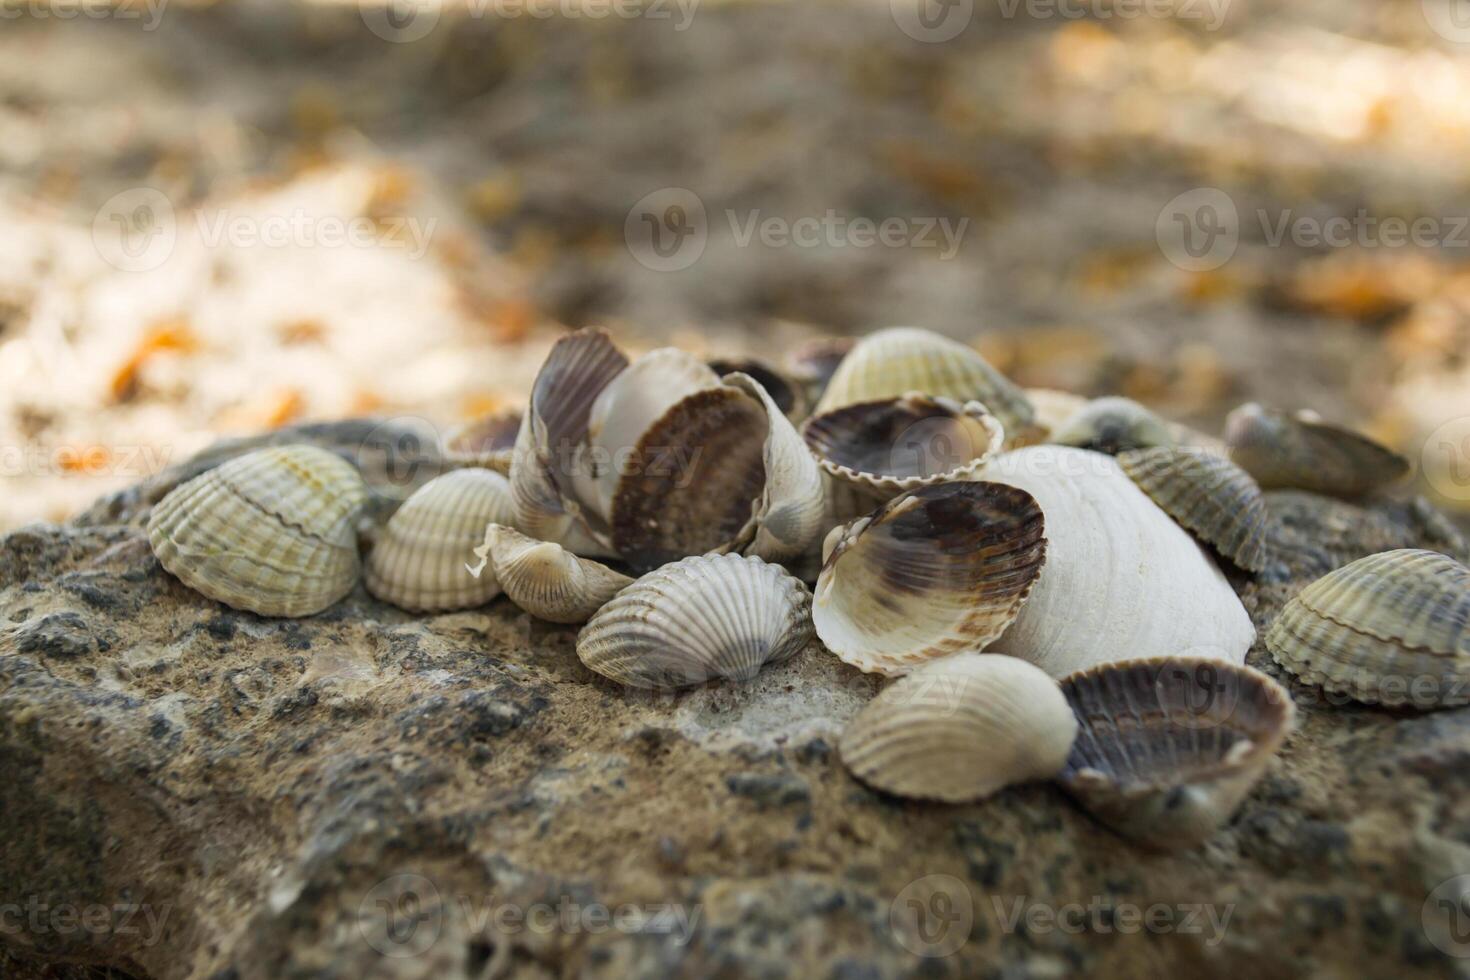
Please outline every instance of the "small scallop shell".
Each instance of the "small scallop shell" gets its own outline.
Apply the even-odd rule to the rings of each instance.
[[[961,404],[950,399],[912,392],[899,397],[848,405],[811,417],[802,428],[803,436],[825,473],[841,481],[864,486],[891,495],[923,485],[960,480],[973,472],[1002,447],[1004,428],[978,401]]]
[[[482,559],[487,558],[496,578],[509,599],[519,607],[537,618],[556,623],[582,623],[589,618],[619,591],[633,583],[633,579],[592,560],[580,558],[553,542],[539,542],[503,525],[492,523],[486,528],[483,544],[474,551]]]
[[[1407,549],[1375,554],[1350,563],[1307,586],[1287,604],[1266,635],[1266,645],[1278,663],[1301,680],[1366,703],[1427,709],[1470,703],[1470,568],[1436,552]]]
[[[1260,488],[1249,475],[1228,460],[1200,450],[1158,447],[1122,452],[1117,458],[1122,469],[1150,498],[1181,525],[1209,544],[1239,567],[1252,572],[1262,572],[1266,563],[1267,506]]]
[[[764,362],[754,358],[712,359],[707,364],[719,377],[736,373],[750,376],[769,394],[774,405],[789,419],[796,421],[806,416],[809,405],[805,388],[798,381]]]
[[[897,496],[873,513],[828,536],[826,559],[817,584],[812,614],[818,635],[836,656],[861,670],[895,676],[957,651],[979,649],[998,637],[1017,616],[1046,560],[1043,512],[1028,492],[999,484],[960,482],[921,487]]]
[[[830,381],[815,411],[819,414],[854,403],[891,398],[915,391],[965,401],[976,400],[985,405],[1001,422],[1010,440],[1024,442],[1040,437],[1040,430],[1034,423],[1034,410],[1024,393],[969,346],[920,328],[899,327],[882,330],[863,338],[843,360]]]
[[[357,470],[335,454],[313,446],[295,445],[257,450],[223,463],[174,489],[154,507],[147,526],[151,547],[163,567],[196,591],[231,606],[269,616],[298,617],[317,613],[344,597],[355,585],[361,572],[355,524],[369,493]]]
[[[1409,470],[1408,460],[1363,435],[1328,424],[1306,414],[1288,415],[1250,402],[1235,409],[1227,417],[1225,434],[1231,460],[1251,474],[1263,489],[1297,488],[1339,497],[1362,496],[1401,479]]]
[[[445,433],[442,443],[443,460],[448,466],[488,468],[509,475],[517,437],[522,423],[522,414],[518,409],[491,413],[453,427]]]
[[[1156,849],[1192,846],[1209,838],[1232,814],[1263,772],[1292,727],[1295,710],[1288,694],[1270,678],[1247,667],[1212,661],[1165,657],[1101,665],[1069,676],[1060,685],[1081,727],[1059,782],[1092,815],[1121,834]]]
[[[1169,425],[1150,410],[1130,399],[1111,396],[1092,400],[1070,416],[1051,432],[1048,441],[1054,444],[1089,449],[1113,455],[1132,449],[1173,446],[1176,441]]]
[[[858,778],[877,789],[899,796],[956,803],[982,799],[1009,785],[1053,777],[1063,768],[1077,733],[1078,723],[1055,681],[1030,664],[1006,656],[959,653],[926,665],[887,687],[858,713],[843,733],[838,749],[844,765]]]
[[[484,604],[502,591],[493,572],[468,565],[487,523],[512,521],[514,511],[507,479],[490,469],[469,468],[451,471],[432,480],[412,495],[388,522],[369,557],[365,579],[367,590],[376,597],[410,611],[433,611],[469,608]]]
[[[578,635],[577,655],[589,669],[625,685],[650,689],[695,685],[719,676],[740,682],[754,678],[764,663],[784,661],[804,648],[811,639],[810,595],[804,585],[779,567],[754,557],[716,555],[685,558],[638,579],[600,609]]]

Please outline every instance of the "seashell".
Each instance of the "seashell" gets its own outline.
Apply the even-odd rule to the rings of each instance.
[[[1266,564],[1266,534],[1268,515],[1263,493],[1249,474],[1222,457],[1192,449],[1157,447],[1123,452],[1117,457],[1120,467],[1148,496],[1175,520],[1241,568],[1253,572],[1261,572]]]
[[[1193,846],[1207,839],[1229,818],[1260,777],[1292,728],[1295,710],[1287,691],[1263,674],[1247,667],[1217,662],[1167,657],[1102,665],[1071,675],[1060,684],[1081,728],[1058,782],[1094,817],[1123,835],[1156,849]]]
[[[1277,662],[1300,680],[1365,703],[1426,709],[1470,703],[1470,569],[1449,557],[1433,552],[1405,548],[1361,558],[1315,581],[1290,600],[1266,634],[1266,646]]]
[[[806,416],[809,404],[805,387],[796,380],[764,362],[754,358],[726,358],[709,360],[708,367],[721,377],[736,372],[751,377],[770,395],[773,403],[787,418],[796,421]]]
[[[828,553],[818,579],[813,606],[814,627],[825,645],[842,660],[864,671],[895,676],[960,650],[978,650],[1001,635],[1017,616],[1046,560],[1047,546],[1041,509],[1027,492],[993,483],[961,482],[921,487],[893,498],[874,513],[830,534],[824,548]]]
[[[648,688],[682,687],[718,677],[739,681],[753,679],[764,663],[784,661],[804,648],[811,639],[810,596],[805,586],[778,566],[754,557],[710,555],[685,558],[640,578],[604,605],[578,634],[577,655],[589,669],[624,685]]]
[[[1009,785],[1056,776],[1066,762],[1078,729],[1077,720],[1055,681],[1037,668],[1012,657],[959,653],[928,664],[888,686],[853,718],[841,738],[838,749],[843,763],[857,778],[877,789],[897,796],[957,803],[982,799]]]
[[[1060,390],[1041,388],[1024,388],[1024,393],[1032,405],[1035,415],[1035,425],[1049,433],[1054,431],[1089,403],[1090,399],[1082,395]]]
[[[732,374],[715,387],[698,391],[681,400],[644,433],[619,484],[612,508],[612,531],[617,553],[635,568],[648,570],[689,555],[734,551],[779,562],[799,555],[822,529],[823,495],[820,470],[793,427],[759,384],[746,375]]]
[[[1231,460],[1252,475],[1263,489],[1296,488],[1339,497],[1361,496],[1399,480],[1410,470],[1408,460],[1365,436],[1323,422],[1305,413],[1290,415],[1250,402],[1233,410],[1226,419],[1225,435]]]
[[[1079,449],[1046,445],[1025,448],[996,456],[978,473],[980,478],[1022,488],[1035,497],[1046,518],[1048,558],[1030,597],[1008,630],[990,649],[1021,657],[1057,678],[1096,664],[1149,657],[1178,655],[1242,663],[1255,635],[1250,618],[1214,561],[1128,478],[1112,457]]]
[[[1021,389],[1006,378],[971,347],[920,328],[899,327],[882,330],[863,338],[841,362],[814,410],[818,415],[849,404],[899,396],[912,391],[964,401],[980,401],[999,419],[1012,442],[1026,442],[1041,437],[1041,430],[1034,425],[1035,411]]]
[[[961,479],[974,472],[1000,448],[1005,436],[1002,425],[977,401],[961,405],[951,399],[912,392],[899,397],[851,404],[808,418],[801,433],[825,473],[838,480],[875,489],[889,496],[918,486]]]
[[[294,445],[256,450],[223,463],[172,490],[151,511],[147,530],[152,549],[164,568],[194,590],[230,606],[268,616],[299,617],[317,613],[344,597],[356,584],[360,570],[355,524],[369,494],[357,470],[337,455],[313,446]]]
[[[558,623],[582,623],[589,618],[619,591],[633,583],[633,579],[592,560],[580,558],[553,542],[539,542],[497,522],[486,526],[483,543],[474,553],[483,559],[487,559],[495,578],[513,603],[537,618]]]
[[[368,592],[380,599],[409,611],[434,611],[469,608],[485,604],[502,591],[493,572],[467,565],[487,523],[512,521],[515,514],[508,481],[491,469],[469,468],[451,471],[430,481],[408,498],[388,522],[370,554],[364,579]]]
[[[451,466],[484,467],[509,475],[517,437],[522,423],[522,413],[516,409],[490,413],[453,427],[444,434],[441,450],[444,462]]]
[[[786,370],[790,377],[807,386],[809,391],[814,390],[818,399],[842,361],[858,342],[856,338],[841,336],[825,336],[811,339],[791,350],[785,360]]]
[[[1055,444],[1088,449],[1113,455],[1126,450],[1175,445],[1176,441],[1170,426],[1150,410],[1130,399],[1111,396],[1092,400],[1070,416],[1051,432],[1048,441]]]

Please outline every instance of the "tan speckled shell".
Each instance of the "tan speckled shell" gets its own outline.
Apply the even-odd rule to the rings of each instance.
[[[1258,485],[1246,472],[1228,460],[1201,450],[1158,447],[1122,452],[1118,457],[1119,465],[1149,497],[1179,523],[1240,567],[1253,572],[1260,572],[1266,565],[1266,536],[1269,519],[1264,497]]]
[[[917,488],[895,497],[873,513],[828,536],[826,559],[818,579],[813,606],[814,626],[826,646],[842,660],[863,670],[897,677],[928,662],[962,650],[977,650],[998,637],[1017,616],[1046,562],[1047,546],[1041,509],[1026,491],[993,483],[959,482]]]
[[[350,592],[358,580],[360,569],[355,523],[368,498],[367,488],[356,469],[335,454],[312,446],[294,445],[257,450],[226,462],[175,488],[154,507],[148,522],[149,541],[162,566],[194,590],[227,605],[269,616],[298,617],[320,612]]]
[[[1055,681],[1037,668],[1008,656],[961,653],[933,662],[890,685],[859,712],[842,735],[839,746],[841,760],[856,777],[875,788],[901,797],[956,802],[976,801],[1012,784],[1053,777],[1063,768],[1077,732],[1077,721]]]
[[[1250,402],[1235,409],[1227,417],[1225,434],[1231,460],[1252,475],[1263,489],[1296,488],[1341,497],[1358,497],[1398,481],[1410,470],[1405,458],[1358,433],[1325,423],[1303,413],[1288,415]]]
[[[1047,440],[1054,444],[1089,449],[1115,455],[1126,450],[1156,447],[1173,446],[1176,441],[1170,425],[1139,403],[1123,397],[1111,396],[1092,400],[1075,412],[1052,431]]]
[[[620,590],[633,583],[633,579],[592,560],[578,557],[554,542],[539,542],[501,524],[490,524],[486,529],[483,544],[475,551],[479,557],[488,559],[495,576],[508,598],[519,607],[537,618],[556,623],[581,623],[588,619]]]
[[[370,554],[364,581],[370,594],[409,611],[433,611],[468,608],[487,603],[501,592],[495,576],[488,568],[474,569],[474,548],[480,543],[486,523],[513,520],[514,510],[507,480],[496,471],[480,468],[453,470],[428,482],[409,498],[388,522]]]
[[[1245,666],[1180,658],[1156,658],[1103,665],[1066,677],[1060,685],[1080,724],[1080,731],[1059,782],[1090,814],[1120,833],[1155,849],[1193,846],[1209,838],[1231,815],[1259,778],[1293,726],[1294,707],[1286,691],[1265,675]]]
[[[1288,602],[1266,635],[1266,645],[1279,664],[1303,681],[1366,703],[1427,709],[1470,703],[1470,569],[1448,557],[1434,552],[1406,549],[1375,554],[1353,562],[1315,581]]]
[[[718,677],[741,681],[754,678],[764,663],[785,660],[803,649],[811,639],[810,596],[805,586],[780,567],[753,557],[716,555],[689,557],[644,576],[604,605],[578,635],[577,655],[589,669],[625,685],[646,688],[673,688],[697,684]]]

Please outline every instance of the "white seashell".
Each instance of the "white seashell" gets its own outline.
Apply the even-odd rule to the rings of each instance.
[[[1056,682],[1042,671],[1016,658],[963,652],[931,663],[890,685],[859,712],[840,739],[841,760],[854,775],[875,788],[898,796],[953,802],[977,801],[1009,785],[1053,777],[1064,767],[1078,730],[1077,720]]]
[[[148,522],[149,543],[163,567],[194,590],[233,607],[269,616],[299,617],[318,613],[351,592],[360,574],[355,521],[368,499],[368,491],[357,470],[335,454],[312,446],[294,445],[257,450],[226,462],[175,488],[154,507]]]
[[[813,608],[814,627],[825,645],[842,660],[862,670],[896,677],[930,661],[964,650],[978,650],[1001,635],[1018,614],[1046,560],[1043,512],[1027,492],[997,483],[961,482],[921,487],[895,497],[872,514],[830,534],[824,548],[828,553],[817,583]]]
[[[629,686],[649,688],[683,687],[719,677],[740,681],[752,679],[764,663],[785,660],[803,649],[811,639],[810,594],[801,583],[778,566],[753,557],[718,555],[690,557],[663,567],[637,580],[604,605],[581,631],[577,643],[577,655],[590,670]]]
[[[978,477],[1022,488],[1034,496],[1045,516],[1049,546],[1046,564],[1021,614],[990,649],[1029,660],[1057,678],[1100,663],[1161,656],[1211,658],[1241,664],[1256,635],[1249,616],[1212,558],[1134,484],[1111,456],[1059,446],[1034,446],[999,455],[982,469]]]
[[[632,584],[635,580],[597,562],[579,557],[555,543],[537,541],[497,522],[486,527],[483,543],[474,553],[488,562],[507,597],[520,608],[538,618],[556,623],[582,623],[589,618],[620,590]]]
[[[1083,406],[1051,431],[1048,441],[1055,444],[1089,449],[1113,455],[1129,450],[1156,447],[1172,447],[1176,441],[1170,425],[1143,405],[1125,397],[1109,396],[1092,400]]]
[[[388,522],[369,556],[365,578],[366,589],[375,597],[410,611],[432,611],[469,608],[487,603],[501,592],[494,573],[472,567],[474,550],[487,523],[513,521],[514,511],[507,479],[491,469],[469,468],[454,470],[432,480],[410,496]]]

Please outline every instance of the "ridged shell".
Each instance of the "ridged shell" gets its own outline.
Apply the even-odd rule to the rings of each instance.
[[[825,473],[841,481],[875,489],[890,496],[919,486],[962,479],[976,470],[999,449],[1004,439],[1003,426],[979,402],[959,403],[951,399],[912,392],[899,397],[852,404],[807,419],[801,434]]]
[[[925,663],[964,650],[978,650],[1002,634],[1021,609],[1047,558],[1042,510],[1027,492],[994,483],[960,482],[918,488],[895,497],[869,517],[859,519],[829,538],[830,552],[819,575],[813,607],[814,626],[825,645],[842,660],[862,670],[896,677]]]
[[[1110,396],[1092,400],[1070,416],[1051,432],[1048,441],[1055,444],[1088,449],[1115,455],[1125,450],[1173,446],[1176,440],[1168,423],[1137,402],[1123,397]]]
[[[508,475],[514,455],[514,449],[523,418],[518,409],[491,413],[453,427],[444,434],[442,448],[444,462],[450,466],[484,467]]]
[[[1128,478],[1111,456],[1059,446],[1035,446],[999,455],[982,469],[979,477],[1023,488],[1034,496],[1046,517],[1048,559],[1027,603],[1009,629],[991,648],[1032,662],[1056,678],[1099,663],[1158,656],[1184,655],[1242,663],[1255,635],[1250,618],[1214,561]]]
[[[513,521],[514,509],[507,479],[491,469],[470,468],[451,471],[432,480],[412,495],[388,522],[370,554],[364,579],[368,591],[378,598],[409,611],[436,611],[476,607],[493,599],[502,591],[494,574],[486,568],[475,571],[468,567],[487,523]]]
[[[557,623],[583,623],[620,591],[633,583],[634,579],[589,559],[580,558],[553,542],[539,542],[501,524],[489,524],[482,544],[475,553],[488,562],[507,597],[520,608],[538,618]]]
[[[1012,442],[1036,439],[1042,434],[1034,424],[1034,410],[1021,389],[1006,378],[972,348],[935,333],[918,328],[902,327],[881,330],[862,339],[838,366],[814,411],[820,414],[845,405],[899,396],[912,391],[964,401],[980,401],[999,419]]]
[[[154,507],[147,526],[151,547],[163,567],[190,587],[212,599],[266,616],[297,617],[318,613],[348,594],[358,581],[360,569],[355,523],[369,496],[357,469],[331,452],[311,446],[295,445],[257,450],[223,463],[174,489]]]
[[[805,388],[800,382],[761,360],[753,358],[721,358],[708,361],[709,368],[720,376],[738,373],[751,377],[769,394],[773,403],[786,417],[794,422],[804,418],[810,406]]]
[[[1150,498],[1181,525],[1209,544],[1239,567],[1256,573],[1266,565],[1266,533],[1269,519],[1264,497],[1258,485],[1246,472],[1224,458],[1196,449],[1158,447],[1119,453],[1118,464]]]
[[[1297,488],[1339,497],[1361,496],[1400,480],[1409,471],[1409,463],[1403,457],[1361,434],[1328,424],[1306,414],[1288,415],[1250,402],[1235,409],[1227,417],[1225,433],[1231,460],[1252,475],[1263,489]]]
[[[1077,721],[1055,681],[1037,668],[1008,656],[960,653],[929,664],[890,685],[861,710],[844,732],[839,745],[841,760],[857,778],[879,790],[904,797],[952,802],[976,801],[1012,784],[1053,777],[1063,768],[1077,732]]]
[[[1058,782],[1091,814],[1121,834],[1156,849],[1192,846],[1209,838],[1229,818],[1254,785],[1292,728],[1295,709],[1287,692],[1265,675],[1244,666],[1180,658],[1157,658],[1104,665],[1074,674],[1060,682],[1081,729]]]
[[[1366,703],[1427,709],[1470,703],[1470,569],[1446,556],[1433,552],[1410,549],[1380,553],[1354,561],[1307,586],[1287,604],[1266,635],[1266,645],[1278,663],[1303,681]]]
[[[718,677],[739,681],[753,679],[764,663],[785,660],[803,649],[811,639],[810,595],[804,586],[780,567],[750,556],[717,555],[690,557],[643,576],[604,605],[578,635],[577,655],[589,669],[624,685],[647,688],[671,688],[697,684]]]

